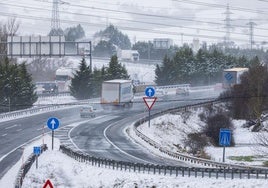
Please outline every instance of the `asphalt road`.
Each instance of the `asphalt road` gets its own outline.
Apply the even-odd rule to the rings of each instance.
[[[136,163],[140,162],[145,163],[151,163],[163,165],[172,165],[185,166],[188,165],[177,161],[164,159],[161,157],[154,155],[147,149],[132,141],[129,137],[124,134],[124,130],[126,127],[140,118],[148,115],[148,111],[141,97],[140,99],[136,100],[132,109],[114,110],[111,112],[107,111],[103,111],[97,115],[97,117],[92,119],[86,123],[80,125],[73,129],[70,135],[73,141],[79,149],[93,156],[121,161],[133,162]],[[214,93],[210,91],[202,91],[200,92],[194,92],[189,96],[181,96],[171,95],[159,97],[152,109],[150,114],[170,108],[170,107],[181,106],[192,103],[196,103],[200,102],[209,95],[214,98],[218,93]]]
[[[90,120],[86,123],[80,125],[71,132],[71,136],[75,144],[82,150],[96,156],[128,161],[145,162],[167,164],[178,164],[178,161],[168,161],[153,155],[136,143],[131,142],[128,137],[122,134],[123,129],[130,123],[134,121],[141,116],[148,115],[147,107],[146,107],[141,97],[131,110],[117,111],[102,111],[98,113],[96,118]],[[45,124],[50,117],[56,117],[61,121],[60,129],[68,125],[74,123],[85,121],[85,119],[81,119],[79,115],[79,106],[73,106],[73,107],[35,115],[3,122],[0,123],[0,179],[20,158],[23,151],[23,145],[35,138],[42,135],[44,125],[45,127],[45,132],[49,131]],[[163,109],[186,104],[199,102],[199,98],[205,98],[213,94],[209,91],[202,91],[200,92],[195,92],[185,98],[178,96],[170,96],[159,98],[153,107],[152,112]],[[171,100],[175,100],[178,102],[168,102]]]

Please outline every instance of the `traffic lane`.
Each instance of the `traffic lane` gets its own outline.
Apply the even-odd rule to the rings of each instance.
[[[27,142],[38,136],[42,135],[43,131],[48,132],[49,130],[46,125],[48,118],[53,116],[59,118],[62,126],[75,122],[79,119],[79,109],[77,108],[72,109],[67,109],[59,110],[51,112],[47,112],[43,114],[39,114],[28,117],[21,118],[8,121],[4,122],[1,122],[0,139],[0,158],[14,149]],[[43,129],[44,126],[44,131]]]
[[[92,156],[102,158],[107,158],[115,160],[121,160],[125,158],[123,154],[106,139],[103,134],[104,131],[107,126],[114,122],[116,122],[122,118],[120,117],[116,117],[112,120],[105,121],[100,124],[97,123],[93,120],[87,123],[79,125],[79,126],[72,130],[72,131],[70,135],[73,141],[77,146],[79,149],[86,153],[87,153]]]
[[[115,117],[113,118],[109,118],[106,122],[104,117],[102,118],[103,122],[99,122],[93,119],[87,123],[79,125],[79,126],[72,130],[71,134],[70,134],[73,141],[81,150],[93,156],[103,158],[107,158],[117,160],[132,162],[137,162],[161,164],[177,164],[178,166],[178,161],[169,161],[163,160],[163,158],[158,156],[154,156],[145,148],[135,143],[123,134],[123,128],[128,124],[135,121],[139,118],[147,116],[143,109],[144,104],[138,103],[134,105],[137,107],[139,106],[139,110],[128,109],[120,110],[115,111],[106,117]],[[104,132],[107,127],[113,127],[113,125],[121,125],[120,129],[117,129],[113,131],[109,131],[112,129],[108,129],[107,134],[108,139],[105,138]],[[138,117],[132,115],[137,113],[143,113]]]
[[[124,118],[119,121],[112,124],[106,129],[105,134],[110,143],[111,143],[115,146],[117,150],[124,154],[124,158],[120,159],[120,160],[132,162],[136,163],[140,162],[147,163],[165,165],[186,166],[188,166],[183,162],[165,158],[153,153],[145,147],[134,141],[126,135],[124,134],[126,126],[130,126],[132,122],[144,116],[144,114],[143,113],[135,116],[129,116],[129,118]]]

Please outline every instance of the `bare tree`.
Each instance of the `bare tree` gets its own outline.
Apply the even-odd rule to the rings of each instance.
[[[17,22],[15,17],[11,18],[9,18],[7,22],[4,26],[4,30],[7,35],[10,36],[14,36],[16,35],[19,28],[20,24]]]
[[[255,137],[255,141],[262,147],[254,147],[254,151],[255,150],[260,153],[264,155],[268,155],[268,141],[267,132],[259,132]]]
[[[47,58],[36,58],[31,61],[32,62],[27,63],[27,69],[31,74],[33,78],[34,81],[51,81],[55,80],[55,73],[58,68],[62,66],[71,66],[71,63],[67,62],[67,60],[65,59],[60,59],[62,60],[51,58],[53,59]]]
[[[0,59],[2,59],[6,57],[7,51],[7,46],[6,41],[7,43],[7,37],[10,36],[15,36],[17,34],[20,24],[17,22],[15,17],[13,18],[9,18],[6,23],[2,24],[0,24],[0,55]]]

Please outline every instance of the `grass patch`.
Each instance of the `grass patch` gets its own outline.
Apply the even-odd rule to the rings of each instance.
[[[229,159],[231,160],[240,161],[249,162],[253,162],[254,160],[253,161],[254,157],[255,156],[230,156]]]

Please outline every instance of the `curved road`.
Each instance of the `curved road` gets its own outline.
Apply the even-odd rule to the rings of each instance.
[[[79,115],[79,106],[73,106],[69,108],[59,109],[52,112],[46,112],[28,117],[20,118],[8,121],[0,122],[0,175],[0,179],[20,158],[23,151],[23,145],[35,138],[42,135],[44,125],[45,127],[45,133],[50,132],[46,127],[46,123],[49,117],[58,117],[61,123],[60,130],[73,123],[85,122],[74,128],[70,135],[72,138],[74,143],[82,150],[95,156],[127,161],[145,162],[165,164],[178,164],[178,161],[163,160],[163,159],[153,155],[148,151],[139,145],[132,141],[122,133],[125,127],[136,120],[138,118],[149,115],[148,114],[147,108],[140,97],[131,110],[119,111],[102,111],[98,113],[96,118],[92,119],[81,119]],[[152,112],[168,108],[175,105],[179,106],[193,102],[194,103],[199,102],[198,100],[190,101],[185,99],[204,98],[208,96],[212,97],[218,95],[218,93],[212,96],[211,92],[207,91],[203,91],[201,92],[194,92],[188,97],[176,102],[168,102],[164,101],[175,100],[176,96],[159,99],[154,106]],[[106,133],[106,138],[104,133]]]

